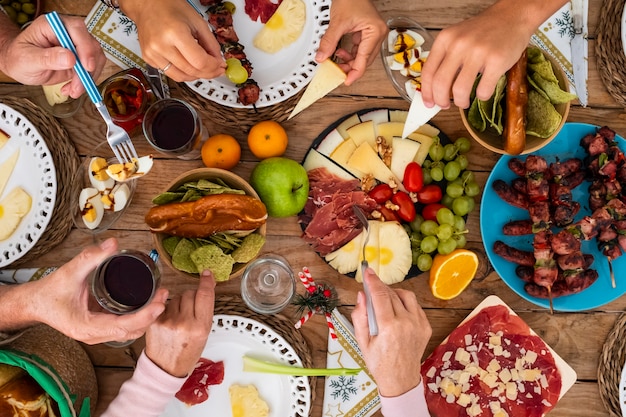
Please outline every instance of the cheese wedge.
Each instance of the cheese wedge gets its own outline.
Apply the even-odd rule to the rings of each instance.
[[[419,142],[408,139],[404,139],[398,136],[393,138],[392,145],[392,155],[390,169],[395,176],[399,178],[403,178],[406,167],[410,162],[414,161],[414,159],[421,146]]]
[[[385,183],[393,182],[402,189],[401,180],[396,177],[392,172],[378,156],[378,155],[374,149],[366,143],[362,143],[351,155],[347,162],[347,167],[360,171],[364,174],[369,174],[379,181]]]
[[[310,149],[304,161],[303,166],[307,172],[317,168],[325,168],[331,173],[345,180],[352,180],[356,178],[343,168],[314,149]]]
[[[349,136],[347,132],[347,129],[360,123],[361,121],[358,115],[356,114],[352,114],[352,115],[341,122],[337,127],[337,131],[341,134],[346,140]]]
[[[7,133],[0,129],[0,149],[7,143],[10,137]]]
[[[62,87],[70,81],[66,81],[53,85],[46,85],[42,87],[47,101],[51,107],[57,104],[63,103],[69,99],[69,96],[61,93]]]
[[[316,73],[288,119],[290,119],[337,87],[344,83],[346,75],[339,67],[339,66],[329,59],[319,63]]]
[[[328,156],[343,142],[345,138],[340,134],[338,130],[334,129],[324,138],[317,148],[318,151],[322,154]]]
[[[9,158],[0,165],[0,196],[2,196],[2,193],[6,185],[7,184],[19,157],[19,149],[18,147]]]
[[[331,159],[358,178],[363,178],[363,172],[348,165],[348,161],[356,149],[356,146],[352,140],[348,137],[330,156]]]
[[[369,144],[372,148],[376,149],[376,140],[374,124],[375,123],[371,120],[364,122],[362,122],[347,129],[347,133],[357,146],[358,146],[365,142]]]
[[[402,131],[405,123],[397,122],[385,122],[387,123],[382,123],[377,126],[377,136],[381,136],[385,138],[389,144],[391,143],[394,137],[399,137],[402,135]]]
[[[414,161],[422,165],[426,159],[430,147],[434,141],[434,137],[425,135],[418,133],[411,133],[407,138],[415,141],[421,143],[420,148],[415,156]]]

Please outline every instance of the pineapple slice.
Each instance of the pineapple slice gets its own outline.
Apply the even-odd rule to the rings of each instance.
[[[306,17],[306,4],[301,0],[283,0],[273,15],[255,37],[253,42],[256,47],[261,50],[268,53],[275,53],[297,40],[300,36],[304,28]]]
[[[364,231],[340,248],[326,255],[325,260],[336,270],[341,274],[345,274],[356,271],[359,266],[362,253],[362,245],[365,234]]]
[[[0,241],[6,240],[8,238],[12,235],[19,225],[22,218],[30,211],[32,204],[32,200],[29,194],[20,187],[16,187],[10,192],[6,196],[0,203]]]
[[[378,274],[379,268],[380,240],[379,242],[380,228],[386,223],[376,220],[368,221],[370,232],[369,238],[365,250],[365,257],[370,267]],[[362,282],[363,280],[360,266],[356,272],[355,278],[357,282]],[[359,252],[359,265],[363,258],[361,249]]]

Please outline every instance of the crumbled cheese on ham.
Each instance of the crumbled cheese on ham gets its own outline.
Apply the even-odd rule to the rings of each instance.
[[[467,333],[464,337],[465,344],[466,346],[470,346],[472,343],[472,335],[468,334]]]
[[[471,359],[470,355],[466,350],[458,347],[455,353],[455,360],[461,364],[463,365],[467,365],[470,363],[470,359]]]

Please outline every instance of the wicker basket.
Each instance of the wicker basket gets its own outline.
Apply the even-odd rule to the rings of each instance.
[[[598,367],[598,379],[600,395],[602,402],[612,417],[622,417],[621,409],[619,401],[619,388],[622,369],[626,361],[626,313],[622,313],[616,321],[603,346]]]
[[[598,67],[601,77],[607,89],[613,98],[622,106],[626,108],[626,56],[624,52],[621,35],[621,18],[624,7],[624,0],[604,0],[601,10],[596,42],[596,51]]]

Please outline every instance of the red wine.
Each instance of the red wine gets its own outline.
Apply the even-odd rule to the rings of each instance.
[[[154,282],[151,271],[145,263],[135,257],[121,254],[111,259],[108,263],[104,272],[104,285],[111,298],[121,305],[132,307],[139,307],[144,305],[150,298],[154,289]]]
[[[194,118],[190,110],[182,104],[175,103],[161,109],[156,115],[151,127],[154,140],[157,146],[163,149],[170,150],[174,150],[183,147],[192,140],[195,130],[195,125]]]

